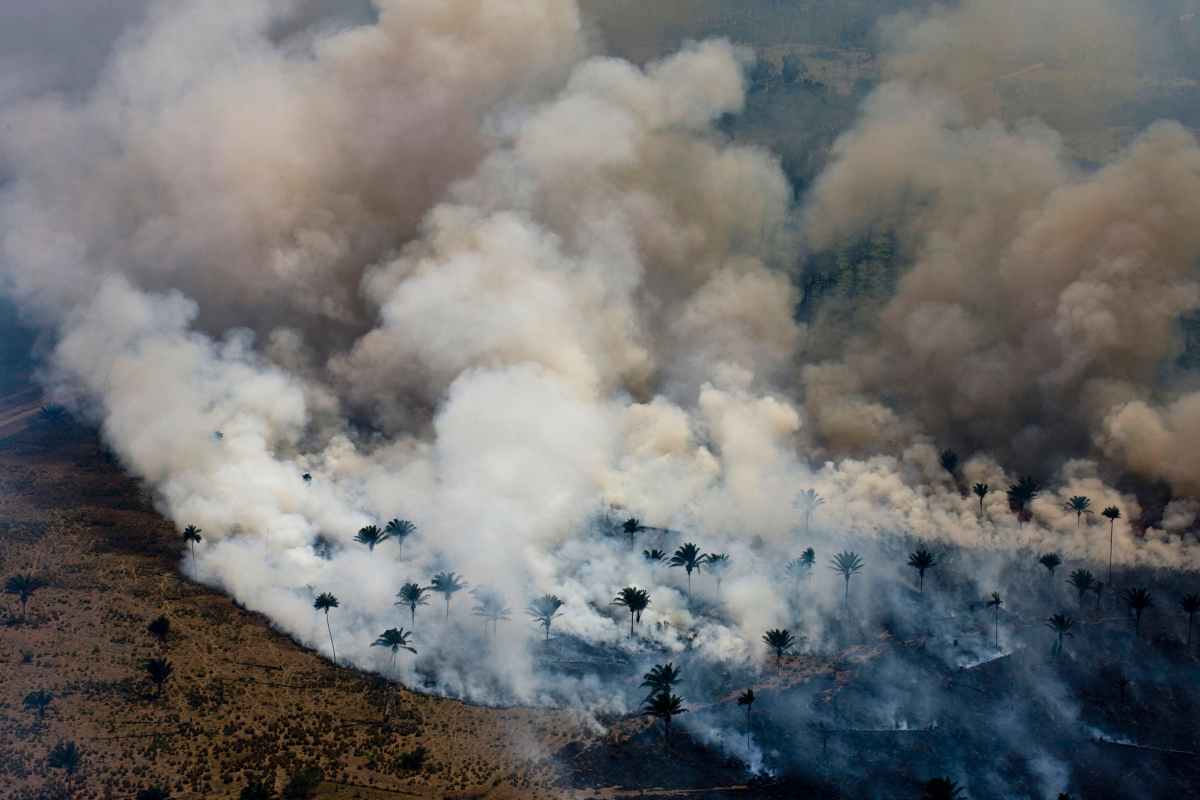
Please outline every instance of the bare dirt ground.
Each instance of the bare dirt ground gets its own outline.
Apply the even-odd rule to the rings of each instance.
[[[21,390],[0,401],[0,578],[28,572],[48,581],[34,596],[23,619],[15,596],[3,596],[0,624],[0,798],[131,798],[141,789],[160,785],[176,800],[237,797],[249,780],[265,779],[282,788],[290,775],[306,767],[318,767],[324,776],[316,797],[372,799],[403,797],[488,798],[727,796],[746,793],[736,779],[740,769],[678,735],[671,758],[662,753],[656,732],[644,719],[606,720],[608,732],[597,736],[595,722],[574,711],[481,708],[398,689],[368,675],[336,667],[273,630],[266,619],[179,575],[181,545],[172,526],[155,513],[144,491],[123,474],[90,432],[39,415],[40,402],[33,390]],[[76,743],[83,758],[74,774],[47,765],[51,748],[66,741]],[[153,657],[168,657],[175,670],[159,699],[142,666]],[[54,696],[42,721],[22,703],[27,695],[42,689]],[[171,635],[163,646],[145,628],[159,614],[171,620]],[[385,717],[390,692],[397,706]]]

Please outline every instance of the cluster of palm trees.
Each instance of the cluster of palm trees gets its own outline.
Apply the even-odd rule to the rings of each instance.
[[[385,524],[383,530],[375,525],[366,526],[360,529],[353,539],[358,543],[366,545],[372,553],[377,545],[389,540],[395,540],[398,545],[398,556],[403,559],[403,542],[416,532],[417,526],[412,522],[406,519],[394,518]]]
[[[663,725],[663,734],[664,748],[669,755],[671,726],[674,718],[689,711],[683,706],[683,699],[674,693],[674,688],[681,680],[681,671],[674,667],[673,662],[662,665],[657,665],[645,674],[641,686],[648,689],[649,693],[642,703],[642,715],[658,719]]]

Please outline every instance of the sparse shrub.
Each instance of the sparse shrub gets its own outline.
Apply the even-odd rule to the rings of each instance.
[[[61,741],[50,752],[47,759],[47,764],[50,768],[63,770],[69,774],[74,774],[79,768],[81,761],[81,754],[76,744],[72,741]]]
[[[138,791],[136,795],[136,800],[170,800],[170,794],[166,789],[155,786]]]
[[[243,788],[239,796],[239,800],[274,800],[275,795],[271,784],[261,780],[253,780]]]
[[[424,768],[428,755],[427,749],[423,746],[418,746],[412,750],[402,753],[397,760],[397,764],[403,771],[418,772]]]
[[[322,771],[314,765],[300,769],[291,776],[282,793],[282,800],[307,800],[315,795],[317,789],[324,778]]]

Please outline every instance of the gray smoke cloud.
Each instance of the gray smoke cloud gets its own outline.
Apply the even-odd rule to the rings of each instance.
[[[776,158],[723,137],[717,122],[744,109],[747,53],[727,41],[703,41],[643,67],[592,52],[577,6],[561,0],[379,0],[365,21],[312,25],[315,5],[255,0],[224,9],[202,1],[154,5],[84,96],[36,95],[0,110],[0,260],[5,288],[55,339],[46,379],[54,397],[96,420],[127,468],[150,484],[175,525],[203,527],[194,576],[227,591],[313,647],[329,647],[312,595],[332,591],[339,658],[382,672],[389,658],[370,644],[381,631],[409,621],[393,604],[399,586],[449,568],[503,593],[518,619],[529,598],[550,591],[567,601],[556,631],[639,659],[691,651],[711,661],[758,667],[762,631],[802,617],[815,644],[839,599],[837,577],[823,568],[803,609],[766,579],[801,547],[796,494],[812,487],[826,498],[809,538],[828,554],[848,535],[869,542],[900,531],[989,553],[1041,546],[1100,561],[1107,547],[1061,507],[1073,493],[1138,514],[1137,501],[1109,485],[1100,456],[1152,471],[1149,429],[1169,448],[1190,423],[1192,405],[1164,405],[1152,388],[1159,362],[1174,350],[1173,318],[1200,303],[1192,274],[1197,144],[1179,125],[1157,125],[1102,170],[1083,172],[1048,124],[1004,122],[1004,99],[970,76],[1005,76],[1032,60],[1070,59],[1077,36],[1117,35],[1103,14],[1087,30],[1043,24],[1041,3],[1019,2],[1012,14],[1037,35],[1014,54],[970,46],[995,20],[983,2],[892,25],[889,75],[840,144],[801,216]],[[577,702],[621,710],[629,700],[600,680],[538,669],[528,645],[541,633],[515,618],[508,636],[487,640],[463,593],[444,623],[435,606],[417,613],[417,658],[400,660],[405,683],[483,702]],[[801,363],[807,331],[793,316],[800,297],[791,271],[804,242],[820,248],[882,222],[896,229],[914,263],[877,326],[826,363]],[[1012,448],[1095,438],[1097,449],[1066,463],[1022,529],[997,490],[981,513],[938,464],[934,437],[972,444],[961,478],[1003,488],[1014,478],[1001,465]],[[718,596],[712,576],[700,576],[693,605],[679,571],[655,567],[595,523],[605,513],[672,528],[733,559]],[[1178,566],[1191,552],[1161,531],[1140,542],[1120,529],[1116,555],[1123,564]],[[358,528],[399,516],[419,525],[402,558],[391,543],[372,553],[351,541]],[[640,638],[631,640],[612,595],[630,583],[652,591]],[[1104,88],[1092,65],[1064,64],[1061,90],[1080,98]],[[336,545],[328,560],[311,547],[319,535]]]
[[[1195,230],[1198,145],[1190,131],[1170,121],[1153,125],[1095,170],[1078,166],[1070,141],[1041,119],[1017,115],[1044,104],[1006,88],[1021,75],[1054,101],[1047,116],[1102,111],[1115,105],[1144,79],[1137,57],[1138,21],[1112,2],[1059,3],[1026,2],[1004,7],[972,1],[918,20],[893,21],[884,83],[867,100],[859,126],[842,137],[806,208],[806,230],[815,246],[828,246],[879,227],[895,229],[912,264],[871,332],[856,338],[838,363],[808,367],[808,404],[817,426],[835,448],[887,442],[898,428],[875,397],[895,396],[908,424],[942,441],[1028,465],[1089,451],[1148,478],[1166,478],[1182,493],[1194,492],[1199,474],[1170,452],[1189,426],[1188,402],[1160,380],[1165,365],[1180,349],[1178,318],[1200,304],[1195,266],[1200,246]],[[842,400],[848,390],[858,398],[848,407]]]

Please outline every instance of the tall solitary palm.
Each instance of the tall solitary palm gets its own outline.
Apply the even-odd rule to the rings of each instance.
[[[6,581],[4,592],[17,597],[21,608],[21,620],[26,619],[27,606],[35,592],[47,584],[44,580],[31,574],[20,574],[9,577]]]
[[[630,614],[630,638],[634,637],[635,623],[640,623],[643,611],[650,605],[650,596],[646,590],[631,586],[621,589],[611,604],[626,607]]]
[[[701,552],[696,544],[689,542],[679,547],[668,562],[671,567],[683,567],[687,573],[688,587],[688,596],[690,600],[692,587],[692,573],[701,569],[708,559],[708,555]]]
[[[187,525],[182,533],[182,540],[189,546],[193,568],[195,567],[195,544],[202,540],[201,534],[203,530],[194,525]]]
[[[829,567],[843,576],[845,584],[844,599],[844,607],[848,610],[848,591],[851,578],[865,566],[863,559],[857,554],[850,551],[844,551],[834,556]]]
[[[1073,586],[1077,593],[1080,606],[1082,607],[1084,601],[1084,597],[1092,588],[1095,582],[1093,574],[1088,569],[1076,569],[1071,572],[1067,582]]]
[[[315,598],[313,606],[315,610],[324,612],[327,624],[327,629],[331,644],[331,649],[334,663],[337,664],[336,650],[329,620],[329,611],[340,606],[337,599],[333,594],[325,592],[320,594]]]
[[[643,715],[653,717],[662,721],[664,725],[664,744],[666,752],[670,753],[670,741],[671,723],[674,717],[688,712],[683,706],[681,698],[668,692],[655,694],[644,706]]]
[[[717,583],[717,590],[720,592],[722,581],[732,562],[731,558],[728,553],[709,554],[706,561],[709,571],[715,576]]]
[[[487,625],[491,623],[493,636],[497,633],[499,621],[507,621],[511,619],[511,610],[507,605],[503,597],[497,590],[487,587],[481,587],[474,590],[472,594],[476,600],[476,604],[473,610],[473,614],[484,619],[485,632]]]
[[[402,649],[415,655],[418,651],[409,643],[413,632],[402,629],[392,628],[385,631],[372,643],[371,647],[384,647],[391,651],[391,673],[395,676],[396,663],[398,652]]]
[[[449,609],[452,596],[467,587],[468,583],[454,572],[450,571],[436,574],[431,580],[430,588],[433,592],[443,594],[445,602],[445,610],[444,619],[448,620]]]
[[[919,590],[923,594],[923,584],[926,571],[936,566],[938,562],[935,556],[928,550],[922,546],[915,552],[910,554],[908,560],[907,565],[917,570],[919,575]]]
[[[1102,511],[1102,515],[1110,520],[1110,553],[1108,567],[1107,581],[1111,586],[1112,580],[1113,543],[1115,528],[1115,521],[1121,517],[1121,513],[1119,508],[1115,506],[1108,506]]]
[[[1045,553],[1037,561],[1048,570],[1048,576],[1052,579],[1056,570],[1062,563],[1061,557],[1056,553]]]
[[[424,606],[428,604],[428,596],[431,590],[414,582],[404,583],[396,596],[398,600],[394,605],[410,608],[410,623],[415,626],[415,612],[418,606]]]
[[[799,593],[800,582],[809,578],[815,563],[815,551],[810,547],[805,550],[799,558],[793,559],[787,562],[785,569],[789,577],[793,578],[795,591]]]
[[[795,504],[797,509],[803,514],[805,523],[805,534],[807,535],[811,529],[811,520],[812,516],[819,507],[826,502],[815,490],[810,488],[801,492]]]
[[[1140,636],[1140,621],[1145,610],[1154,606],[1152,595],[1144,588],[1131,588],[1122,593],[1122,597],[1135,615],[1135,636]]]
[[[172,675],[174,670],[169,660],[162,658],[153,658],[145,661],[144,666],[148,676],[156,688],[156,697],[161,697],[166,683]]]
[[[1062,653],[1064,637],[1074,636],[1071,631],[1074,625],[1074,620],[1068,615],[1061,613],[1053,615],[1047,619],[1045,623],[1047,627],[1054,631],[1057,637],[1056,643],[1053,651],[1056,655]]]
[[[369,525],[360,529],[354,538],[355,542],[368,546],[370,552],[373,552],[374,548],[389,538],[389,533],[380,530],[376,525]]]
[[[661,665],[655,665],[645,675],[640,687],[649,689],[647,700],[660,693],[670,693],[681,678],[681,670],[674,667],[673,662]]]
[[[1018,515],[1019,524],[1023,524],[1029,516],[1029,506],[1041,491],[1041,485],[1037,480],[1027,475],[1022,477],[1008,489],[1007,494],[1011,510]]]
[[[783,656],[790,654],[791,650],[796,646],[797,640],[789,630],[783,629],[770,629],[763,635],[762,640],[775,654],[777,661],[777,667],[781,668]]]
[[[1193,621],[1195,616],[1200,610],[1200,594],[1190,593],[1180,599],[1180,606],[1187,616],[1188,621],[1187,634],[1187,646],[1190,650],[1192,643],[1192,639]]]
[[[747,718],[747,728],[746,732],[747,748],[750,744],[751,730],[752,724],[751,715],[753,705],[757,699],[753,689],[747,689],[737,697],[737,705],[745,707]]]
[[[939,462],[943,469],[952,476],[956,476],[960,462],[960,457],[953,449],[944,449],[939,455]]]
[[[1091,499],[1085,496],[1072,496],[1065,505],[1065,509],[1076,514],[1077,521],[1076,526],[1078,529],[1083,515],[1092,513],[1091,506]]]
[[[387,536],[397,541],[399,548],[399,556],[401,560],[404,541],[410,536],[415,533],[417,529],[415,524],[409,520],[401,519],[392,519],[386,524],[384,532]]]
[[[993,592],[987,602],[987,606],[993,609],[994,613],[995,635],[996,646],[999,647],[999,614],[1000,610],[1003,605],[1003,600],[998,592]]]
[[[549,640],[553,621],[565,603],[558,596],[551,594],[546,594],[532,600],[527,609],[527,614],[545,631],[545,641]]]
[[[985,483],[976,483],[973,487],[973,492],[979,499],[979,512],[981,516],[984,514],[984,501],[986,497],[991,491],[989,484]]]

